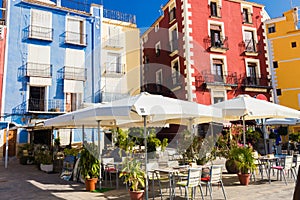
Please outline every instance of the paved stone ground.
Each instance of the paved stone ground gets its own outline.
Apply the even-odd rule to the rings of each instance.
[[[0,160],[0,199],[19,200],[29,200],[37,199],[41,200],[68,199],[66,200],[95,199],[101,200],[116,199],[125,200],[129,199],[128,193],[123,185],[121,183],[121,188],[117,190],[112,190],[102,193],[94,193],[85,191],[85,187],[84,184],[60,179],[59,174],[55,173],[48,174],[41,171],[34,165],[20,165],[17,160],[10,160],[7,170],[4,168],[4,164]],[[257,180],[256,182],[252,182],[249,186],[240,186],[236,175],[225,174],[223,177],[228,200],[262,200],[266,199],[279,200],[291,200],[292,198],[295,184],[291,178],[288,179],[288,185],[286,186],[283,181],[276,181],[276,177],[272,177],[272,183],[270,184],[266,181]],[[217,200],[224,199],[222,195],[222,191],[220,187],[214,185],[213,190],[213,199]],[[178,188],[176,188],[177,194],[176,200],[184,199],[183,197],[179,197],[180,193]],[[163,199],[168,200],[168,192],[164,189],[164,194]],[[155,200],[159,200],[158,192],[155,190],[156,195]],[[149,191],[149,199],[152,199],[152,191]],[[210,199],[209,196],[205,196],[206,200]],[[199,195],[197,199],[201,199]],[[199,193],[197,190],[197,196]]]

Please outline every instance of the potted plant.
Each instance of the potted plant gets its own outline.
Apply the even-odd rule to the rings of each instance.
[[[41,156],[41,161],[40,168],[41,170],[48,173],[53,171],[53,158],[52,154],[49,150],[45,150],[43,153],[42,158]]]
[[[121,172],[119,176],[121,178],[123,177],[125,183],[130,185],[130,189],[129,191],[131,200],[141,200],[143,199],[144,191],[143,189],[145,185],[145,180],[146,176],[145,172],[141,167],[141,162],[135,159],[130,159],[125,162],[124,167]]]
[[[248,185],[250,181],[251,172],[255,170],[256,168],[254,155],[253,157],[253,150],[251,147],[245,146],[246,147],[242,146],[235,145],[237,146],[232,147],[230,151],[230,155],[233,160],[236,161],[236,164],[239,171],[238,176],[241,184],[244,185]]]
[[[79,165],[81,173],[85,180],[86,189],[87,191],[91,191],[95,190],[95,186],[98,180],[98,178],[100,174],[100,162],[98,159],[96,146],[92,144],[85,144],[85,146],[80,153],[80,158]],[[95,153],[95,155],[92,154]]]

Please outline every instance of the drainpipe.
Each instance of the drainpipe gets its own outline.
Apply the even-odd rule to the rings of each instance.
[[[91,39],[92,46],[91,47],[91,56],[92,58],[91,63],[92,67],[91,65],[92,81],[92,103],[95,103],[95,79],[94,70],[95,72],[94,67],[95,67],[94,64],[94,58],[95,60],[94,55],[95,57],[94,52],[94,26],[95,20],[96,19],[92,18],[91,23],[92,24],[91,31],[92,32],[91,35],[92,38]]]

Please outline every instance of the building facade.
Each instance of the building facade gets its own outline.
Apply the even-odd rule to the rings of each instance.
[[[163,13],[142,36],[142,48],[143,68],[142,77],[143,85],[142,90],[167,96],[196,102],[207,105],[235,97],[241,94],[248,94],[252,97],[263,93],[269,100],[271,97],[271,90],[269,70],[266,49],[266,40],[264,32],[263,21],[267,19],[268,15],[265,11],[263,5],[240,0],[211,0],[203,1],[191,0],[187,1],[183,0],[170,0],[162,9]]]
[[[294,8],[286,12],[284,12],[282,17],[280,17],[268,20],[265,23],[267,34],[269,53],[270,62],[272,67],[273,86],[274,96],[274,101],[279,104],[293,108],[299,110],[300,108],[300,85],[299,81],[297,81],[300,74],[298,67],[300,63],[300,51],[299,44],[300,34],[300,30],[298,30],[298,24],[299,18],[298,13],[298,9]]]
[[[69,112],[74,111],[91,104],[104,101],[105,92],[123,93],[119,96],[133,94],[139,90],[130,92],[124,87],[122,91],[113,89],[104,91],[104,87],[109,88],[114,81],[119,83],[119,79],[126,79],[125,72],[139,63],[139,45],[128,45],[126,40],[134,35],[138,42],[139,34],[136,28],[135,16],[123,14],[119,12],[105,10],[98,0],[50,0],[18,0],[14,1],[8,1],[6,18],[7,30],[6,48],[3,69],[3,79],[1,105],[1,115],[3,121],[11,121],[19,127],[14,132],[14,140],[10,146],[29,142],[43,144],[52,144],[53,135],[64,137],[68,136],[69,142],[82,141],[82,134],[76,134],[76,130],[53,130],[43,127],[43,120]],[[105,28],[111,21],[123,31],[125,36],[119,47],[125,51],[120,53],[121,57],[107,57],[103,50]],[[114,80],[106,83],[102,81],[105,73],[103,63],[110,63],[110,69],[116,70]],[[131,55],[127,55],[126,51],[131,48],[135,50],[133,54],[138,57],[133,61]],[[120,63],[124,66],[121,76],[116,68]],[[0,148],[4,147],[4,141],[0,139]],[[127,30],[131,30],[132,34],[126,35]],[[129,86],[136,83],[129,82]],[[116,49],[110,50],[119,53]],[[2,130],[0,136],[4,135]],[[10,156],[16,154],[11,152]],[[116,60],[120,61],[117,65]]]

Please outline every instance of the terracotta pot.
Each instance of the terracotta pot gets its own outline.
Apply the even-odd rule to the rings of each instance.
[[[251,174],[243,174],[239,173],[238,176],[239,180],[242,186],[243,185],[247,185],[245,186],[249,185],[250,181]]]
[[[130,199],[133,200],[143,200],[144,198],[144,190],[140,190],[142,191],[129,191],[130,193]]]
[[[97,178],[90,178],[92,179],[87,179],[85,180],[86,190],[89,191],[94,191],[96,188],[96,184],[98,180]]]

